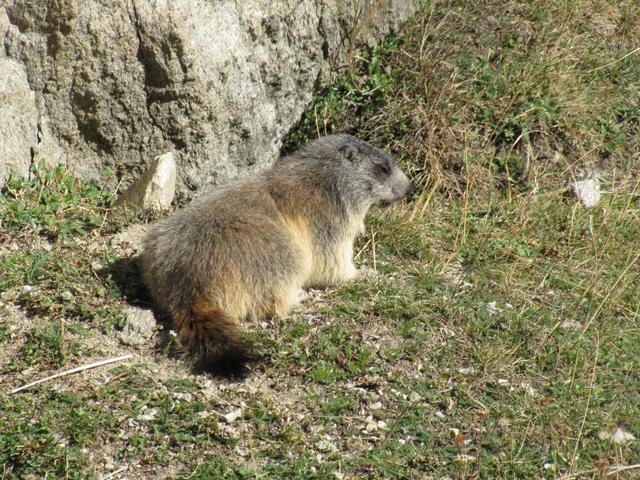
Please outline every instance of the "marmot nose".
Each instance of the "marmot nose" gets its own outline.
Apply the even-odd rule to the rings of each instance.
[[[406,198],[410,198],[416,193],[417,189],[412,183],[409,183],[406,190],[405,197]]]

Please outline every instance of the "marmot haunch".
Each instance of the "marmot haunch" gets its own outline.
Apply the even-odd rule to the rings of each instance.
[[[303,288],[333,286],[354,278],[357,272],[352,260],[353,241],[364,229],[364,218],[371,206],[386,206],[407,196],[411,188],[409,179],[385,153],[368,143],[349,135],[328,135],[310,143],[297,152],[280,160],[271,169],[253,177],[240,179],[200,197],[190,205],[152,226],[145,240],[143,256],[143,276],[157,307],[171,317],[181,345],[201,369],[213,371],[221,358],[242,363],[251,357],[250,348],[242,334],[241,323],[271,316],[283,316],[300,298]]]

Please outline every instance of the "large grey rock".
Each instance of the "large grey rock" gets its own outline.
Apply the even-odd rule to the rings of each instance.
[[[51,131],[48,117],[41,115],[43,101],[42,97],[32,90],[25,69],[25,65],[8,56],[4,42],[0,46],[0,120],[0,179],[0,188],[12,172],[22,176],[27,176],[32,165],[38,165],[41,161],[48,165],[54,165],[64,160],[65,155]],[[16,27],[12,25],[5,9],[0,7],[0,38],[4,39],[9,37],[10,32],[15,32]]]
[[[34,93],[30,90],[26,74],[22,65],[14,60],[0,56],[0,186],[6,181],[12,171],[23,176],[28,174],[32,156],[32,149],[36,145],[37,117]]]
[[[355,45],[372,45],[414,13],[420,0],[169,0],[0,0],[9,21],[3,40],[6,54],[24,65],[39,117],[37,156],[67,162],[76,173],[128,187],[144,172],[153,158],[167,151],[176,152],[180,193],[264,168],[276,159],[282,137],[299,118],[317,90],[330,81],[339,67],[347,63]]]

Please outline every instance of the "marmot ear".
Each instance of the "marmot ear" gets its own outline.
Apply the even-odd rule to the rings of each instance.
[[[357,159],[359,151],[355,145],[351,144],[345,144],[338,149],[342,156],[348,161],[352,163]]]

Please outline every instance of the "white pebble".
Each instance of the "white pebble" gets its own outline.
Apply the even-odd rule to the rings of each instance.
[[[225,415],[223,415],[223,419],[228,423],[232,423],[238,419],[242,414],[242,410],[241,409],[237,409],[230,412]]]

